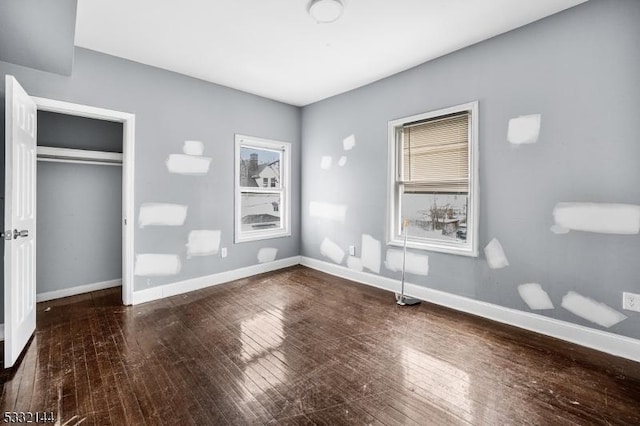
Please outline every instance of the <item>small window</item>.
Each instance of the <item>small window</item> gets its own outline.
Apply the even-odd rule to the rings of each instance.
[[[289,156],[290,144],[240,135],[236,135],[235,140],[236,188],[235,243],[286,236],[290,235],[289,176],[290,161]]]
[[[477,101],[467,104],[392,121],[389,125],[389,144],[391,177],[388,234],[389,244],[400,245],[404,244],[405,228],[408,247],[477,257],[478,213],[477,162]]]

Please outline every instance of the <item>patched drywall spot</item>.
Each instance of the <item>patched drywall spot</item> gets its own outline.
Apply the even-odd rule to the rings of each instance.
[[[146,203],[141,205],[139,215],[139,226],[142,228],[146,226],[182,226],[185,222],[187,214],[187,206],[178,204],[156,203]]]
[[[203,175],[208,173],[211,161],[211,158],[182,154],[171,154],[166,162],[167,168],[170,173],[189,175]]]
[[[328,238],[324,238],[321,244],[320,249],[322,255],[330,259],[337,264],[341,264],[345,256],[344,250],[339,246]]]
[[[164,276],[177,275],[181,269],[181,262],[178,255],[162,254],[136,254],[134,273],[137,276]]]
[[[556,204],[553,213],[555,226],[571,230],[597,233],[616,234],[638,234],[640,231],[640,206],[636,205],[626,204],[586,203],[563,203]]]
[[[258,251],[257,258],[258,262],[261,263],[273,262],[276,258],[278,250],[277,248],[262,248]]]
[[[326,170],[327,170],[331,169],[332,165],[332,157],[330,156],[323,156],[321,159],[321,163],[320,165],[321,169]]]
[[[221,233],[219,230],[194,230],[189,233],[187,247],[187,253],[188,257],[197,256],[209,256],[218,254],[220,245]]]
[[[311,218],[318,218],[331,220],[339,222],[344,223],[346,219],[346,215],[347,207],[344,205],[339,205],[335,204],[318,202],[312,201],[309,206],[309,210]]]
[[[362,234],[361,257],[362,266],[373,272],[378,273],[380,272],[381,262],[381,252],[382,254],[381,242],[366,234]]]
[[[554,306],[546,291],[537,283],[527,283],[518,286],[518,292],[525,303],[533,310],[541,310],[554,309]]]
[[[352,134],[343,139],[343,148],[346,152],[354,148],[356,144],[356,140],[355,135]]]
[[[539,114],[521,116],[509,120],[508,129],[508,140],[510,143],[518,145],[536,143],[539,136],[541,124],[541,115]]]
[[[429,268],[428,255],[422,255],[410,252],[406,252],[405,272],[418,275],[428,275]],[[386,254],[385,267],[391,271],[402,271],[403,265],[403,251],[395,249],[388,249]]]
[[[573,291],[570,291],[563,297],[561,306],[576,315],[601,326],[608,328],[626,319],[628,317],[605,304],[581,295]]]
[[[338,162],[338,165],[341,167],[345,166],[347,163],[347,157],[345,156],[341,156]]]
[[[184,142],[183,149],[183,153],[187,155],[196,156],[202,156],[204,152],[204,144],[200,141],[188,140]]]
[[[347,266],[351,269],[359,272],[363,271],[363,265],[361,259],[357,257],[351,256],[349,256],[347,260]]]
[[[484,249],[486,260],[488,264],[491,269],[500,269],[509,266],[509,262],[499,241],[495,238],[490,241],[490,242]]]

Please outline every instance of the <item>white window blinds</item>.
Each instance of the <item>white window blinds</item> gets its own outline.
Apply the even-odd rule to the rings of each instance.
[[[402,180],[405,192],[414,193],[469,193],[469,112],[464,112],[415,123],[407,124],[402,127]]]

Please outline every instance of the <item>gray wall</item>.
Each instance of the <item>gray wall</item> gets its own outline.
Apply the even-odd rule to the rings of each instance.
[[[30,95],[136,113],[135,217],[132,224],[135,228],[135,252],[177,254],[181,256],[182,270],[178,275],[161,277],[136,277],[135,290],[143,289],[257,264],[257,251],[262,247],[278,247],[278,259],[299,255],[300,249],[299,217],[300,191],[300,109],[295,107],[203,81],[84,49],[76,48],[73,74],[69,77],[47,73],[7,63],[0,62],[0,75],[13,74]],[[233,245],[234,201],[233,168],[235,132],[292,143],[292,237]],[[181,153],[184,140],[199,140],[205,143],[205,155],[213,158],[210,172],[205,176],[186,176],[168,173],[165,162],[170,153]],[[137,217],[141,203],[181,203],[189,206],[186,224],[180,227],[138,227]],[[186,259],[186,246],[189,230],[212,229],[222,231],[222,247],[228,247],[229,256],[223,260],[216,255]],[[0,95],[4,98],[4,84]]]
[[[571,289],[621,311],[622,290],[640,292],[640,237],[573,232],[558,236],[549,231],[554,205],[562,201],[608,202],[640,204],[640,128],[637,124],[640,113],[640,2],[633,0],[596,0],[364,87],[303,108],[302,255],[328,261],[319,251],[322,239],[327,236],[346,250],[351,243],[359,247],[363,232],[385,242],[387,183],[387,121],[479,99],[480,117],[480,247],[484,247],[495,236],[502,244],[511,265],[505,269],[490,270],[484,257],[473,258],[429,252],[429,277],[409,276],[409,282],[519,310],[530,311],[516,291],[519,284],[538,281],[548,291],[557,309],[540,314],[590,327],[600,328],[559,307],[563,295]],[[508,119],[532,113],[542,113],[542,128],[539,143],[515,148],[506,141]],[[311,200],[348,205],[345,225],[308,217]],[[640,314],[624,311],[630,318],[608,329],[612,332],[640,339]],[[335,159],[347,154],[348,165],[321,171],[320,156],[329,155]],[[354,133],[358,146],[346,153],[342,151],[342,138]],[[387,271],[383,265],[381,274],[398,279],[400,274]]]
[[[53,1],[31,0],[1,0],[0,5],[0,61],[4,61],[27,66],[38,69],[70,76],[73,66],[76,15],[77,7],[77,0],[57,0]]]
[[[87,165],[45,162],[38,162],[37,170],[37,294],[122,278],[122,233],[121,229],[122,205],[122,168],[117,166]]]

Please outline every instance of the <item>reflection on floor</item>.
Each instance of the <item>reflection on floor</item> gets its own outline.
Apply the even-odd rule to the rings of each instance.
[[[119,291],[109,290],[38,304],[38,330],[17,369],[1,373],[3,411],[54,411],[59,425],[92,424],[336,424],[640,424],[640,365],[552,339],[424,303],[414,307],[398,307],[390,293],[339,279],[300,266],[134,307],[121,307]]]

